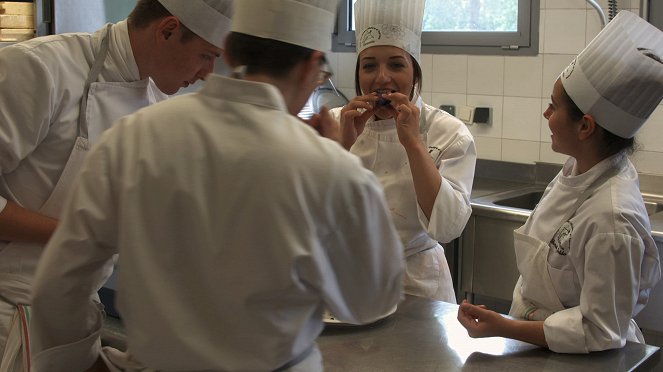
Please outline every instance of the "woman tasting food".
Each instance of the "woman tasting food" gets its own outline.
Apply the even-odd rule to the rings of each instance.
[[[341,144],[361,158],[365,166],[373,171],[382,183],[394,221],[404,245],[407,258],[404,287],[405,293],[456,303],[449,269],[442,246],[438,242],[448,242],[460,236],[471,213],[470,196],[476,159],[476,150],[471,134],[460,120],[423,102],[420,95],[422,76],[420,60],[421,32],[425,0],[358,0],[355,5],[355,14],[358,58],[355,74],[357,96],[342,108],[332,109],[332,116],[341,123]]]

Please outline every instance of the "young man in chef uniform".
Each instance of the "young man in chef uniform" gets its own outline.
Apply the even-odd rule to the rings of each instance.
[[[651,234],[651,226],[639,188],[637,171],[627,156],[633,149],[633,137],[663,99],[663,33],[633,13],[621,11],[559,76],[553,89],[551,104],[544,113],[552,133],[552,149],[570,156],[562,170],[548,186],[542,199],[524,225],[514,232],[515,249],[520,277],[515,287],[510,315],[519,319],[508,319],[492,311],[465,302],[460,306],[458,318],[472,337],[503,336],[545,346],[556,352],[581,353],[624,347],[626,341],[644,343],[643,336],[633,319],[647,303],[650,291],[661,278],[659,253]]]
[[[200,92],[171,99],[123,118],[108,131],[88,157],[58,227],[46,249],[36,274],[32,328],[33,370],[50,372],[84,370],[101,357],[110,370],[253,371],[322,371],[321,355],[314,341],[323,329],[322,309],[330,309],[340,321],[355,323],[372,322],[395,307],[402,295],[403,250],[389,214],[379,181],[357,159],[334,142],[322,137],[296,117],[313,90],[330,76],[324,52],[330,49],[337,2],[326,0],[243,0],[235,3],[232,32],[228,37],[224,57],[234,72],[232,78],[210,74]],[[92,296],[103,283],[116,253],[120,253],[117,306],[126,327],[127,353],[98,346],[104,316]]]
[[[89,149],[115,120],[148,105],[162,100],[212,71],[215,60],[222,51],[222,41],[229,30],[232,5],[230,0],[140,0],[127,20],[107,25],[94,34],[80,33],[45,36],[0,49],[0,195],[0,371],[24,371],[28,359],[26,325],[29,318],[30,290],[36,265],[45,244],[56,227],[63,202]]]

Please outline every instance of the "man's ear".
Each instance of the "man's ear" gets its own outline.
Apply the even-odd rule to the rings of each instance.
[[[597,131],[597,124],[595,120],[592,115],[586,114],[581,118],[578,133],[578,138],[581,140],[585,140],[593,136]]]
[[[181,23],[178,18],[173,16],[169,16],[160,20],[157,25],[155,35],[157,41],[166,41],[170,39],[176,31],[181,28]]]

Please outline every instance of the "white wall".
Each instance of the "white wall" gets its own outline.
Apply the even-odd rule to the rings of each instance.
[[[423,81],[422,94],[424,101],[436,107],[442,104],[488,106],[492,108],[492,126],[474,125],[469,128],[475,137],[479,158],[525,163],[540,162],[562,163],[566,157],[553,152],[550,147],[550,133],[542,113],[547,106],[554,81],[559,74],[568,64],[600,30],[600,19],[596,11],[583,0],[541,0],[539,56],[533,57],[485,56],[461,55],[423,55]],[[663,175],[663,105],[660,106],[635,139],[642,145],[632,159],[640,172]],[[354,71],[356,54],[352,53],[336,53],[328,56],[336,74],[334,78],[337,85],[348,97],[354,97]],[[639,12],[639,0],[619,0],[620,8]],[[607,14],[607,0],[598,0],[601,5]]]

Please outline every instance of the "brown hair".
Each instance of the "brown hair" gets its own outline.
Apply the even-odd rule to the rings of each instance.
[[[309,58],[314,50],[307,48],[271,39],[254,36],[236,32],[231,32],[227,38],[226,43],[226,52],[234,61],[237,65],[245,65],[247,68],[246,72],[250,74],[263,73],[273,77],[282,77],[288,74],[296,64]]]
[[[157,0],[138,0],[136,5],[128,17],[128,24],[138,29],[145,29],[151,22],[173,15]]]
[[[623,151],[630,155],[635,152],[637,145],[634,138],[625,138],[618,136],[604,128],[597,122],[603,132],[603,142],[607,151],[610,155]],[[564,88],[562,88],[562,98],[565,104],[568,108],[568,112],[571,119],[576,121],[581,120],[584,115],[583,111],[579,108],[568,94]]]
[[[153,22],[173,15],[157,0],[138,0],[137,4],[127,18],[128,24],[137,29],[143,29]],[[182,33],[180,41],[185,42],[191,41],[198,36],[183,24],[180,22]]]

